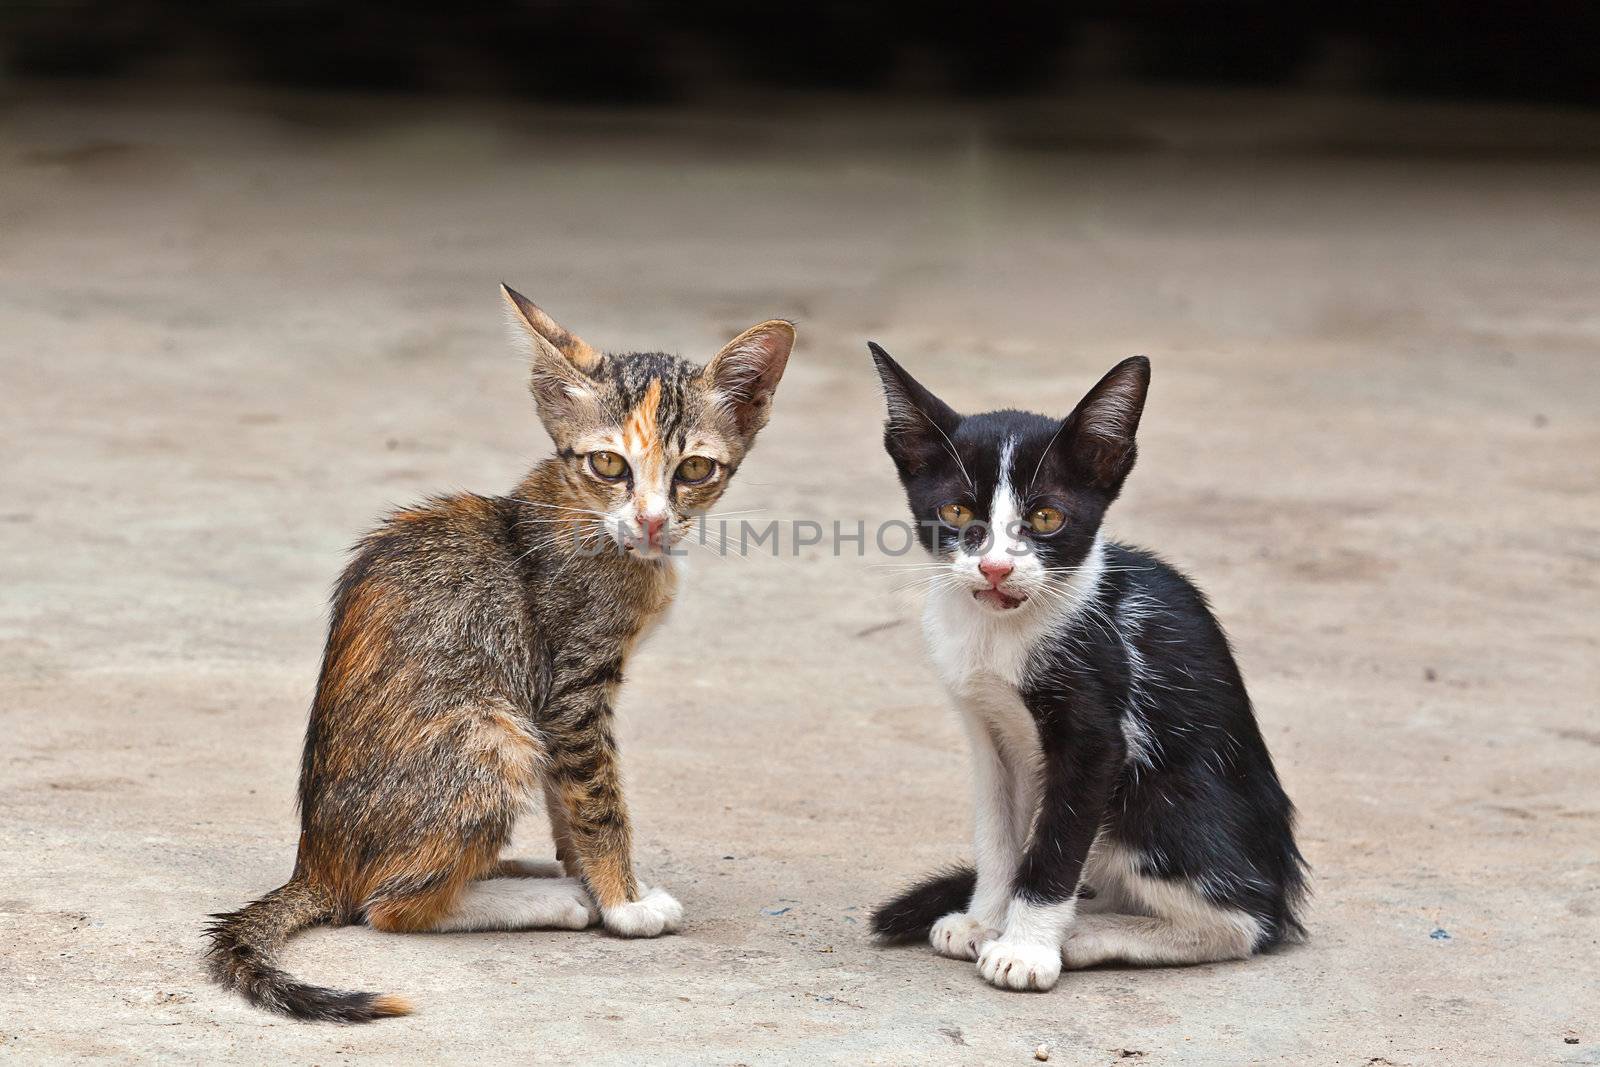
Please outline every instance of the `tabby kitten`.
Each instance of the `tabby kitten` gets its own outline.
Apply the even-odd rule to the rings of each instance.
[[[393,932],[586,927],[597,921],[621,937],[653,937],[678,929],[683,909],[665,890],[643,888],[636,877],[611,717],[629,655],[672,602],[676,581],[674,544],[722,494],[766,421],[796,334],[788,321],[765,321],[731,340],[704,368],[661,353],[603,354],[565,330],[522,295],[502,287],[515,332],[528,351],[538,412],[557,449],[508,496],[451,495],[398,512],[363,540],[335,590],[330,631],[304,749],[299,796],[303,831],[290,882],[208,927],[217,978],[260,1006],[299,1018],[359,1022],[410,1011],[398,997],[324,989],[298,982],[274,965],[287,937],[308,925],[360,923]],[[538,877],[534,867],[500,857],[520,812],[543,795],[565,878]]]
[[[1062,970],[1113,961],[1160,965],[1240,958],[1304,933],[1295,913],[1304,890],[1303,862],[1292,835],[1293,811],[1275,772],[1226,638],[1198,589],[1155,555],[1103,539],[1100,522],[1135,462],[1135,434],[1147,394],[1149,362],[1136,356],[1114,367],[1063,421],[1011,410],[959,416],[874,345],[872,351],[888,402],[887,445],[935,563],[924,618],[924,637],[971,740],[976,792],[975,866],[938,874],[876,911],[873,929],[887,941],[929,937],[937,953],[976,962],[983,978],[999,988],[1049,990]]]

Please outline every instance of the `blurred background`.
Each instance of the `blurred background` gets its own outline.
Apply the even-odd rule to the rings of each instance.
[[[1100,83],[1227,85],[1476,99],[1593,103],[1598,99],[1594,53],[1600,10],[1580,0],[1535,0],[1529,3],[1403,3],[1281,4],[1261,0],[1081,2],[913,3],[743,3],[726,0],[674,3],[632,0],[429,3],[382,3],[359,0],[227,0],[198,6],[174,0],[9,0],[0,27],[5,65],[16,76],[167,79],[372,90],[501,93],[527,98],[620,102],[691,100],[753,86],[874,93],[937,93],[987,96],[1060,91]]]
[[[0,1056],[177,1061],[506,1059],[508,1039],[545,1062],[1028,1062],[1047,1043],[1056,1062],[1600,1063],[1600,848],[1595,700],[1600,690],[1600,113],[1597,3],[649,3],[0,1],[0,778],[0,855],[15,857],[0,903]],[[745,326],[778,315],[798,320],[800,338],[767,429],[721,506],[758,519],[874,524],[903,517],[864,341],[874,338],[959,410],[1025,406],[1061,415],[1122,356],[1148,353],[1155,373],[1135,471],[1107,526],[1195,573],[1231,634],[1315,869],[1311,945],[1234,967],[1076,975],[1048,997],[1007,997],[925,953],[875,948],[857,920],[894,886],[966,850],[966,746],[921,650],[915,589],[853,553],[694,559],[674,616],[630,669],[620,720],[642,875],[686,902],[685,935],[637,945],[577,934],[390,939],[359,928],[306,935],[290,969],[335,985],[414,993],[424,1015],[360,1032],[286,1026],[213,989],[198,968],[200,918],[280,885],[293,863],[295,774],[332,583],[352,542],[387,509],[442,491],[506,492],[546,451],[494,287],[504,279],[599,348],[708,355]],[[550,855],[535,814],[516,851]]]

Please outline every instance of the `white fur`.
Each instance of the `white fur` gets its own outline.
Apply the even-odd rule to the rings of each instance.
[[[471,882],[462,893],[454,910],[434,926],[436,932],[538,929],[583,929],[597,922],[599,914],[581,883],[572,878],[492,878]]]
[[[936,953],[954,959],[977,960],[981,945],[1001,936],[1000,924],[991,926],[979,921],[968,912],[953,912],[938,920],[930,932],[930,941]]]
[[[677,931],[681,926],[683,911],[681,904],[663,889],[647,889],[638,900],[602,910],[602,919],[606,929],[620,936],[632,938],[647,938]]]
[[[1263,932],[1258,921],[1241,910],[1215,905],[1190,881],[1148,877],[1140,872],[1141,856],[1102,836],[1091,851],[1084,877],[1096,890],[1094,914],[1083,915],[1071,927],[1061,948],[1065,966],[1077,969],[1115,960],[1135,964],[1184,964],[1249,957]]]
[[[1049,990],[1058,979],[1062,963],[1061,946],[1076,915],[1076,898],[1053,904],[1040,904],[1018,897],[1011,900],[1002,936],[981,946],[978,961],[979,973],[994,986],[1018,990]]]

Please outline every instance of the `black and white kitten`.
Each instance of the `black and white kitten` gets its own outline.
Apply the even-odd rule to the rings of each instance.
[[[876,911],[873,930],[888,941],[928,937],[939,954],[971,960],[989,983],[1005,989],[1050,989],[1062,970],[1113,961],[1161,965],[1241,958],[1304,933],[1295,913],[1304,892],[1304,863],[1293,837],[1293,809],[1279,782],[1226,639],[1197,588],[1154,555],[1102,539],[1100,523],[1134,463],[1136,433],[1149,383],[1149,361],[1135,356],[1115,366],[1063,421],[1011,410],[962,417],[913,379],[881,347],[871,346],[890,410],[884,438],[936,568],[922,621],[930,652],[971,737],[976,785],[975,865],[934,876]]]

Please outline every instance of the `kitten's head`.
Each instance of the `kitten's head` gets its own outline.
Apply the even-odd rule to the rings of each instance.
[[[782,375],[796,335],[792,323],[774,319],[748,329],[729,342],[703,367],[663,353],[604,354],[568,331],[521,294],[502,286],[516,337],[530,357],[531,385],[540,417],[557,448],[562,501],[569,514],[593,513],[591,549],[606,535],[617,547],[645,558],[662,559],[672,544],[719,498],[769,417],[772,395]]]
[[[950,568],[951,575],[934,583],[936,588],[959,591],[980,610],[1001,613],[1048,606],[1093,551],[1103,514],[1118,493],[1136,458],[1135,436],[1149,383],[1149,361],[1141,355],[1122,361],[1100,380],[1064,420],[1011,410],[961,416],[917,382],[878,345],[870,347],[889,404],[884,443],[896,466],[925,547]]]

